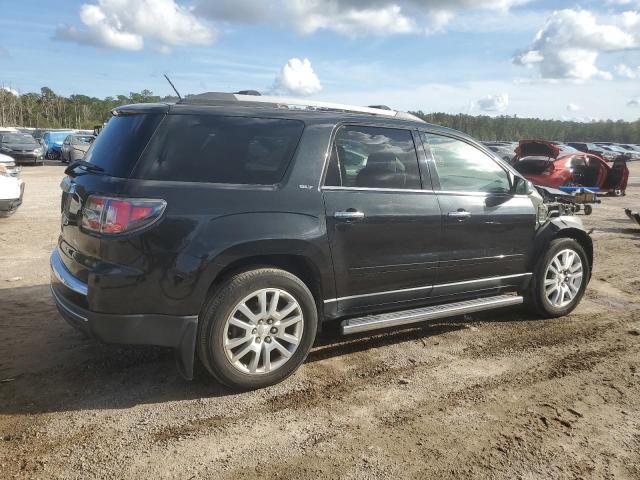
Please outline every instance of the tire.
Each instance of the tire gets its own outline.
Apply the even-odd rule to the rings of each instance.
[[[551,241],[547,250],[536,266],[529,288],[525,295],[525,303],[536,313],[545,318],[557,318],[568,314],[575,309],[584,294],[590,275],[590,268],[587,256],[581,245],[574,238],[558,238]],[[564,252],[570,252],[574,255],[569,272],[566,276],[561,275],[555,276],[552,268],[556,267],[552,264],[556,258]],[[548,297],[544,284],[554,279],[561,282],[570,277],[569,282],[556,284],[557,289],[552,289],[553,284],[547,284],[550,293]],[[582,275],[578,286],[576,280],[578,271],[576,267],[578,258]],[[556,295],[556,290],[561,297],[555,304],[553,301]]]
[[[199,318],[197,349],[200,361],[211,374],[221,382],[235,389],[248,390],[261,388],[278,383],[293,373],[305,360],[315,339],[318,321],[315,300],[307,287],[300,279],[288,272],[274,268],[259,268],[236,274],[213,291]],[[274,315],[269,314],[271,310],[276,311]]]
[[[591,215],[593,210],[592,206],[587,204],[588,205],[584,205],[584,214],[588,216],[589,215]]]

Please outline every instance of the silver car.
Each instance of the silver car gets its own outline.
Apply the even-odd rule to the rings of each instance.
[[[66,137],[63,143],[61,151],[61,161],[71,163],[77,160],[82,160],[87,151],[95,139],[95,136],[83,134],[71,134]]]

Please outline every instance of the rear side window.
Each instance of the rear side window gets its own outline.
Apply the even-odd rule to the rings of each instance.
[[[155,180],[241,184],[272,185],[281,181],[293,156],[304,127],[303,122],[292,120],[201,115],[168,115],[151,143],[135,175],[139,178]]]
[[[411,132],[407,130],[375,127],[353,126],[347,126],[340,129],[337,133],[328,172],[325,181],[325,185],[362,188],[415,189],[421,189],[417,156]]]
[[[141,154],[157,127],[164,114],[135,114],[116,116],[112,117],[88,150],[84,160],[103,168],[106,175],[125,178],[129,177]]]

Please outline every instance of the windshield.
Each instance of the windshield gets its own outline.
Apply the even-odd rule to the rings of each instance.
[[[18,144],[37,145],[37,142],[30,135],[18,134],[4,134],[0,136],[0,143]]]
[[[95,138],[94,136],[89,135],[85,135],[83,136],[76,136],[72,137],[72,142],[73,144],[84,145],[88,145],[92,143]]]

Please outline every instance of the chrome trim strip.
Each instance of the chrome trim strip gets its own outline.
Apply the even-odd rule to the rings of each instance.
[[[323,186],[322,189],[324,191],[353,191],[374,192],[378,191],[384,193],[389,192],[408,193],[406,192],[417,193],[434,194],[434,191],[425,189],[405,189],[383,188],[357,187],[330,186]]]
[[[453,282],[442,284],[434,285],[433,288],[439,288],[458,285],[470,284],[475,283],[486,282],[496,280],[501,280],[505,279],[522,277],[527,276],[531,276],[533,273],[524,273],[522,274],[516,274],[504,276],[494,277],[488,277],[480,279],[458,282]]]
[[[73,317],[81,320],[85,322],[89,322],[87,318],[73,311],[66,306],[55,291],[53,287],[54,286],[50,286],[51,293],[54,298],[57,307],[62,309],[69,315]]]
[[[325,304],[334,302],[359,298],[364,298],[373,296],[407,292],[422,290],[433,288],[441,288],[451,286],[469,284],[514,278],[532,276],[532,273],[524,273],[522,274],[516,274],[504,276],[493,277],[489,277],[478,279],[459,282],[452,282],[448,283],[403,289],[362,294],[328,299],[324,300]]]
[[[501,295],[497,296],[432,306],[422,308],[362,317],[346,320],[341,323],[341,329],[343,334],[359,333],[379,329],[411,324],[440,318],[492,309],[502,307],[521,304],[524,300],[522,296]]]
[[[51,270],[55,276],[60,282],[73,291],[81,295],[86,296],[88,295],[88,286],[72,275],[65,266],[61,258],[57,248],[51,253],[50,262]]]

